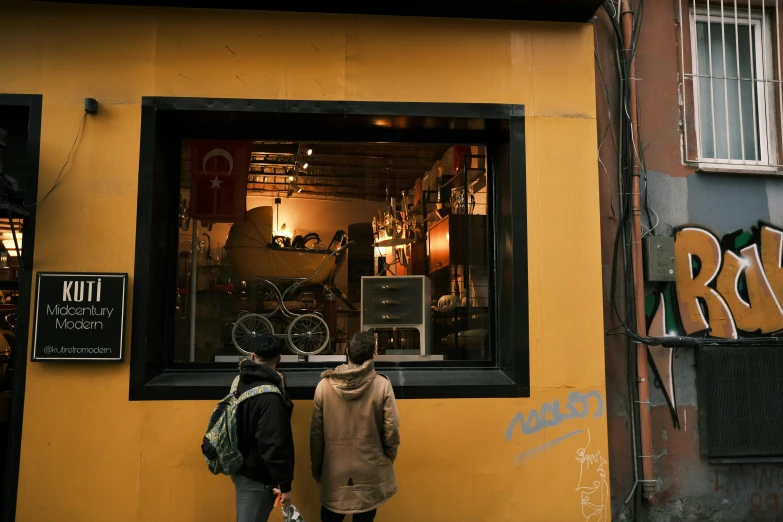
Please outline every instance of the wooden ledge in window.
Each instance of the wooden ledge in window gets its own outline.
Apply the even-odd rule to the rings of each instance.
[[[696,172],[704,174],[734,174],[754,176],[779,176],[783,175],[783,168],[773,166],[739,165],[718,164],[708,163],[702,163],[698,164],[689,164],[696,167]]]
[[[392,367],[378,369],[391,380],[397,399],[468,398],[506,398],[529,397],[530,388],[517,386],[510,376],[496,368],[405,369]],[[219,400],[225,396],[236,374],[235,370],[216,370],[203,371],[165,371],[144,385],[140,396],[130,400]],[[311,400],[324,368],[314,369],[281,369],[285,373],[287,387],[290,397],[295,400]]]
[[[444,355],[387,355],[375,355],[373,359],[377,362],[419,362],[444,361]],[[313,355],[308,357],[308,362],[321,363],[330,363],[334,362],[341,363],[347,363],[346,355]],[[216,355],[213,362],[220,363],[238,363],[242,356],[238,355]],[[281,363],[299,363],[299,356],[286,354],[281,356]]]
[[[768,464],[783,463],[783,457],[734,457],[730,458],[707,458],[709,465],[734,465],[738,464],[740,465],[747,464],[751,465],[758,464]]]

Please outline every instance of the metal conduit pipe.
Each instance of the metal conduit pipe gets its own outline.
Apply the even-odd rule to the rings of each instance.
[[[632,200],[632,266],[634,285],[636,328],[639,335],[646,335],[644,287],[642,257],[641,223],[640,169],[637,112],[637,99],[635,65],[635,57],[631,55],[633,15],[627,0],[621,0],[621,16],[624,51],[630,59],[628,80],[630,93],[629,111],[631,121],[633,145]],[[655,491],[651,417],[647,354],[647,345],[636,342],[637,370],[640,436],[641,440],[642,480],[645,497],[650,504],[655,504]]]

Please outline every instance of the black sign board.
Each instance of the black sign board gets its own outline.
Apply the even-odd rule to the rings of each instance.
[[[32,361],[122,361],[124,356],[124,346],[128,274],[106,273],[38,273],[34,322]]]

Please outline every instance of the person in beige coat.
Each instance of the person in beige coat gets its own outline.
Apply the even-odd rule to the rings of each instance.
[[[374,337],[365,331],[353,335],[348,348],[348,364],[324,372],[315,392],[310,441],[312,472],[321,489],[321,522],[342,522],[347,514],[353,514],[353,522],[372,522],[378,507],[390,499],[398,490],[393,464],[400,442],[398,413],[391,383],[386,376],[376,373],[373,362]]]

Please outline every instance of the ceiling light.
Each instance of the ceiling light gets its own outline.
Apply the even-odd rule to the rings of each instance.
[[[307,151],[307,155],[310,156],[311,156],[313,151],[311,150],[313,149],[308,149]]]
[[[291,182],[290,187],[298,193],[301,193],[302,189],[294,182]]]
[[[308,163],[304,163],[303,167],[301,168],[306,169],[307,169],[309,165]]]
[[[295,176],[289,176],[289,182],[293,182],[295,178],[293,177]]]
[[[13,239],[8,240],[2,240],[2,244],[4,248],[7,252],[9,256],[13,257],[17,257],[19,253],[16,247],[16,244]]]

